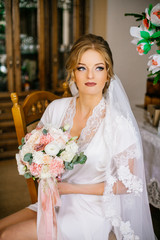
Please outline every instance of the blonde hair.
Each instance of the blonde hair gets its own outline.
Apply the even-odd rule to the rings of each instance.
[[[80,60],[83,53],[90,49],[93,49],[100,53],[104,59],[106,66],[106,67],[108,74],[108,81],[109,83],[113,75],[113,64],[112,53],[108,44],[102,37],[91,34],[87,34],[80,37],[74,44],[69,54],[68,58],[66,62],[66,66],[67,76],[66,81],[70,81],[69,80],[74,78],[74,71],[76,68]]]

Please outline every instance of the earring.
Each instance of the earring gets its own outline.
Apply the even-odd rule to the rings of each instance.
[[[71,79],[69,82],[69,86],[72,96],[78,96],[78,93],[79,95],[78,89],[75,82]]]

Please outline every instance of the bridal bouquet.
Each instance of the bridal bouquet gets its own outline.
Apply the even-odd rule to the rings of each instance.
[[[38,234],[38,240],[45,240],[56,239],[56,225],[55,206],[60,206],[60,200],[59,193],[57,187],[57,178],[66,170],[72,170],[75,164],[84,164],[87,158],[82,152],[78,154],[78,146],[76,142],[76,137],[71,137],[68,131],[68,126],[63,127],[58,129],[49,125],[41,127],[38,127],[31,132],[27,134],[22,140],[22,145],[19,146],[19,152],[16,156],[19,174],[27,178],[39,179],[38,196],[38,216],[37,220]]]
[[[137,45],[137,50],[140,56],[148,53],[151,49],[151,46],[155,44],[159,47],[160,47],[160,3],[156,4],[154,7],[150,4],[149,8],[144,9],[146,11],[141,14],[130,13],[126,13],[125,16],[134,16],[136,19],[136,21],[142,21],[141,25],[137,27],[131,27],[130,29],[130,33],[134,38],[132,41],[133,44]],[[154,78],[154,82],[152,83],[156,84],[160,78],[160,49],[158,49],[156,54],[151,55],[149,58],[148,65],[148,69],[150,73],[148,76],[153,76]]]

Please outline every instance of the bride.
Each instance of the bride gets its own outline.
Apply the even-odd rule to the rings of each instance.
[[[127,97],[118,77],[113,72],[113,65],[112,54],[108,44],[103,38],[92,34],[88,34],[81,37],[76,41],[71,50],[66,65],[66,69],[68,73],[67,80],[69,80],[74,97],[66,98],[54,101],[49,105],[41,119],[40,124],[52,123],[55,126],[59,127],[69,124],[71,136],[78,136],[79,151],[84,152],[88,159],[84,165],[76,165],[72,171],[66,171],[62,177],[62,182],[57,183],[62,202],[61,206],[56,208],[57,224],[57,240],[107,240],[111,231],[115,234],[117,240],[123,239],[128,240],[151,240],[155,239],[148,203],[144,172],[142,146],[137,124],[131,111]],[[28,240],[37,239],[37,204],[34,204],[10,216],[0,220],[0,227],[1,231],[0,240],[5,239]]]

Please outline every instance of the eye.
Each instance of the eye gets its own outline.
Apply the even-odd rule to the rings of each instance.
[[[86,70],[85,67],[81,66],[76,68],[78,69],[76,70],[81,71],[85,71]]]
[[[95,69],[98,71],[103,71],[104,69],[104,67],[100,66],[99,66]]]

